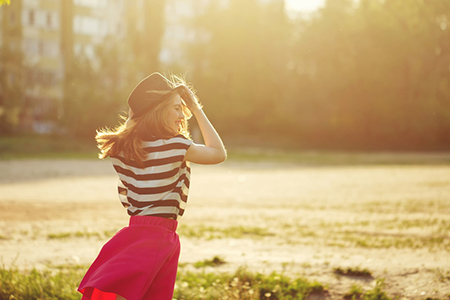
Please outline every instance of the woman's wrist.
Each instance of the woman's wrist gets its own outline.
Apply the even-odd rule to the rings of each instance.
[[[196,107],[192,109],[189,110],[192,112],[193,116],[194,115],[198,114],[202,112],[202,108],[200,107]]]

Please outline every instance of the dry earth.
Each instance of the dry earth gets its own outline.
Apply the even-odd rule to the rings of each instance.
[[[252,271],[268,273],[276,271],[292,276],[301,276],[327,285],[331,299],[340,299],[354,283],[366,289],[372,289],[378,279],[383,279],[389,296],[407,299],[448,299],[450,295],[450,165],[420,165],[313,166],[228,162],[218,166],[193,166],[191,191],[186,214],[180,221],[179,231],[182,241],[181,268],[194,269],[193,263],[218,256],[222,257],[227,263],[219,267],[208,267],[206,271],[233,272],[239,267],[245,266]],[[5,266],[15,265],[21,268],[40,268],[64,264],[90,264],[109,236],[126,224],[128,218],[116,195],[117,178],[108,161],[74,160],[26,160],[22,161],[0,161],[0,257]],[[372,277],[355,277],[338,275],[333,271],[337,268],[368,269]]]

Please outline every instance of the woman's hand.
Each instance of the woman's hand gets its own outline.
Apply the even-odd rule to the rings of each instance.
[[[202,105],[200,104],[198,99],[194,93],[186,86],[183,86],[183,89],[181,97],[185,102],[189,110],[193,113],[197,112],[197,111],[202,109]]]

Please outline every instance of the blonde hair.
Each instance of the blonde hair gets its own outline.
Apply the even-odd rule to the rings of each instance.
[[[109,156],[113,156],[122,155],[140,164],[145,160],[147,153],[142,147],[142,141],[154,139],[168,139],[177,135],[181,135],[190,140],[190,135],[188,125],[188,120],[193,116],[187,107],[184,99],[182,99],[182,109],[185,117],[181,120],[181,125],[178,132],[173,132],[168,124],[166,124],[166,117],[171,105],[172,101],[177,94],[179,95],[178,90],[164,92],[162,98],[155,107],[141,116],[135,118],[130,122],[124,122],[114,129],[108,128],[107,127],[97,130],[95,138],[97,142],[97,145],[100,150],[99,158],[103,159]],[[167,80],[172,89],[182,85],[187,86],[182,78],[172,75],[171,81]],[[121,116],[124,121],[127,117]]]

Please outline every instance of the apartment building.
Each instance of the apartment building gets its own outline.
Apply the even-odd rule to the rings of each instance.
[[[62,113],[62,103],[64,96],[64,77],[70,69],[76,55],[83,54],[95,61],[95,46],[103,40],[107,35],[113,35],[117,38],[125,37],[126,19],[122,17],[125,4],[123,0],[13,0],[10,4],[0,7],[0,46],[2,50],[2,56],[0,66],[4,79],[0,88],[0,115],[2,105],[5,101],[4,97],[11,97],[22,107],[15,118],[23,129],[39,132],[47,132],[52,131],[52,124],[47,121]]]

